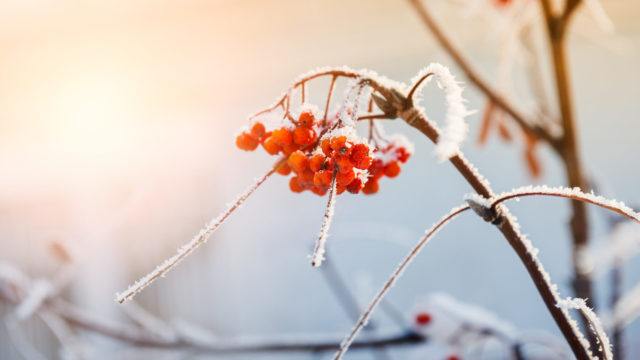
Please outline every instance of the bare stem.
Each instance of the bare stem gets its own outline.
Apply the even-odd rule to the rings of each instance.
[[[553,188],[545,186],[539,186],[535,187],[524,187],[502,194],[500,194],[490,199],[492,209],[495,209],[501,203],[511,199],[532,196],[543,196],[560,197],[592,204],[619,214],[633,221],[640,223],[640,215],[632,209],[620,202],[592,194],[582,192],[579,188],[567,189],[569,188]]]
[[[127,289],[121,293],[117,294],[116,299],[117,303],[123,303],[134,298],[138,293],[171,270],[180,262],[201,245],[205,243],[209,238],[227,219],[236,210],[274,173],[276,169],[284,159],[281,159],[268,171],[260,177],[235,200],[224,212],[213,219],[188,243],[179,248],[176,254],[163,262],[152,271],[138,280]]]
[[[311,259],[311,265],[314,267],[320,267],[325,258],[325,250],[328,233],[334,213],[337,188],[336,179],[336,170],[334,170],[331,186],[329,191],[329,195],[323,218],[323,221],[318,238],[315,245]]]
[[[427,230],[425,234],[411,250],[407,256],[403,259],[376,295],[357,321],[354,327],[348,336],[343,341],[339,350],[334,356],[334,360],[342,359],[343,356],[349,348],[360,331],[367,323],[373,312],[384,297],[388,293],[407,266],[411,263],[424,247],[431,238],[445,225],[456,216],[469,209],[470,206],[465,205],[454,208],[429,229]]]

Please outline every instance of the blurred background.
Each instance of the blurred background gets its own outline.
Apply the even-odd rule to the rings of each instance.
[[[113,296],[176,250],[271,164],[264,152],[246,153],[235,149],[236,130],[247,123],[247,116],[271,103],[299,74],[320,66],[337,65],[371,69],[405,83],[429,62],[443,62],[462,82],[465,78],[441,49],[406,2],[393,0],[359,1],[91,1],[5,0],[0,3],[0,191],[0,261],[14,265],[34,278],[49,277],[60,265],[51,252],[51,243],[63,244],[73,259],[73,278],[62,296],[79,307],[114,321],[128,321]],[[138,297],[139,304],[168,323],[187,322],[211,330],[218,338],[299,334],[345,334],[353,324],[318,271],[309,266],[307,257],[320,225],[326,200],[308,193],[292,194],[284,177],[272,178],[196,253]],[[570,39],[570,60],[581,149],[585,166],[605,194],[638,205],[640,84],[640,4],[634,0],[603,0],[602,5],[615,26],[615,33],[603,31],[586,10],[578,12]],[[472,190],[450,166],[436,162],[431,142],[398,120],[386,129],[406,134],[415,144],[416,152],[395,180],[384,179],[376,196],[340,196],[329,243],[330,259],[360,303],[365,304],[425,229]],[[458,299],[484,307],[522,330],[560,334],[515,253],[492,227],[468,214],[440,233],[419,257],[389,295],[389,301],[410,318],[416,303],[431,292],[447,292]],[[499,26],[500,13],[482,2],[427,1],[436,18],[489,80],[499,77],[498,65],[507,28]],[[493,139],[482,149],[475,142],[485,98],[469,85],[464,93],[476,113],[468,118],[472,132],[463,149],[499,192],[532,183],[564,185],[564,175],[556,157],[544,146],[539,150],[545,173],[534,181],[521,161],[521,141],[509,144]],[[511,206],[564,297],[570,295],[569,203],[556,199],[526,199]],[[143,353],[96,335],[86,335],[89,358],[181,358],[184,354],[161,352]],[[48,358],[60,357],[57,340],[35,318],[18,325],[22,336]],[[443,119],[443,99],[434,85],[426,89],[424,105],[433,120]],[[0,328],[0,359],[21,359],[7,327]],[[237,359],[320,359],[331,354],[241,354]],[[590,207],[594,243],[602,242],[607,232],[606,215]],[[398,358],[442,358],[444,351],[411,347],[398,350]],[[626,332],[627,354],[640,354],[640,325],[637,321]],[[512,95],[526,108],[530,97],[515,75]],[[637,259],[625,272],[625,288],[640,280]],[[375,317],[379,328],[392,329],[397,325],[380,313]],[[608,289],[603,280],[596,290],[605,303]],[[352,353],[354,359],[372,358],[367,352]],[[12,308],[0,303],[0,314],[10,314]],[[547,57],[541,66],[549,73]]]

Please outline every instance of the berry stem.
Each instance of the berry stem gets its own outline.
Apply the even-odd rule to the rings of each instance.
[[[323,126],[326,125],[327,117],[330,104],[334,89],[337,76],[333,75],[331,80],[329,88],[323,116]]]

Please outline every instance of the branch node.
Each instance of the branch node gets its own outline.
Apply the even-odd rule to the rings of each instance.
[[[503,223],[504,217],[500,213],[497,208],[492,205],[489,199],[483,197],[478,194],[470,194],[465,197],[465,201],[473,211],[485,221],[497,226],[499,226]]]

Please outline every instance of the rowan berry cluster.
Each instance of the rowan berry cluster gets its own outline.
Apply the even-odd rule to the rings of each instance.
[[[402,142],[385,140],[370,142],[357,136],[353,127],[343,125],[340,120],[319,121],[312,110],[302,110],[298,118],[291,118],[291,123],[269,131],[261,121],[254,121],[250,127],[236,137],[236,147],[246,151],[254,151],[260,144],[269,155],[281,155],[285,158],[277,165],[276,172],[285,176],[292,175],[289,181],[289,188],[296,193],[310,191],[320,196],[327,194],[335,179],[337,195],[347,191],[354,194],[373,194],[379,191],[379,180],[384,176],[392,178],[400,174],[400,164],[406,162],[411,154],[410,147]],[[378,146],[381,142],[385,146]]]
[[[370,167],[368,168],[369,176],[368,180],[363,189],[364,194],[371,194],[376,193],[379,189],[379,180],[385,176],[391,178],[397,177],[401,171],[401,165],[407,162],[412,152],[410,144],[402,138],[397,137],[383,146],[377,146],[374,152],[374,159]]]

